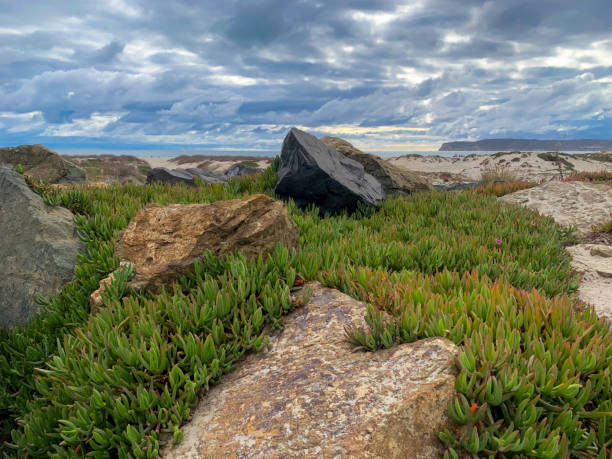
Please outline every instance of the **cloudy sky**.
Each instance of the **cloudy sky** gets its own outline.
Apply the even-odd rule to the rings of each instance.
[[[408,1],[386,0],[0,0],[0,146],[39,142],[54,148],[210,148],[278,150],[288,127],[296,125],[319,135],[338,135],[369,151],[436,150],[442,141],[502,137],[557,138],[612,138],[612,0],[420,0]]]

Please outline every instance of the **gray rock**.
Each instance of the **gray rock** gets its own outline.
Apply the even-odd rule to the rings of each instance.
[[[361,151],[345,140],[337,137],[332,137],[326,136],[319,139],[324,143],[334,148],[343,155],[362,164],[366,172],[378,180],[381,184],[386,195],[398,194],[401,195],[407,195],[415,192],[428,191],[433,190],[432,186],[427,179],[416,173],[397,166],[379,157]]]
[[[222,174],[198,168],[189,168],[185,170],[185,171],[204,180],[209,183],[218,183],[227,181],[227,177]]]
[[[8,168],[0,168],[0,261],[0,328],[6,328],[25,324],[40,308],[33,299],[39,294],[47,296],[58,292],[62,285],[72,280],[76,254],[85,249],[85,245],[77,238],[72,213],[64,208],[47,206],[41,197],[31,191],[20,174]]]
[[[209,183],[217,183],[227,181],[227,178],[220,174],[196,168],[182,169],[170,169],[162,167],[158,167],[150,170],[147,175],[146,183],[149,184],[156,182],[168,183],[173,185],[179,183],[184,183],[191,186],[195,186],[194,177],[198,177],[203,180]]]
[[[86,183],[87,182],[85,170],[81,168],[75,164],[65,159],[63,159],[65,169],[67,173],[62,177],[61,177],[57,183],[62,184],[68,184],[70,185]]]
[[[236,164],[230,168],[225,174],[226,176],[231,178],[239,176],[252,175],[256,173],[261,172],[259,169],[250,168],[242,164]]]
[[[193,174],[190,173],[185,170],[180,170],[176,169],[172,170],[164,167],[158,167],[150,170],[147,175],[146,184],[151,184],[157,182],[168,183],[173,185],[179,183],[185,183],[189,185],[194,186]]]
[[[19,165],[23,166],[24,170],[24,174],[30,176],[35,182],[42,181],[52,184],[60,183],[71,184],[86,183],[86,178],[85,171],[77,166],[65,160],[55,152],[41,145],[23,145],[15,147],[0,148],[0,164],[10,165],[13,169]]]
[[[359,203],[369,206],[375,206],[385,198],[381,184],[373,177],[365,172],[363,166],[358,162],[345,157],[313,136],[296,128],[291,128],[284,140],[280,157],[279,176],[275,189],[276,194],[285,199],[292,198],[299,207],[303,208],[314,203],[319,209],[321,214],[329,213],[334,214],[343,210],[354,211]]]

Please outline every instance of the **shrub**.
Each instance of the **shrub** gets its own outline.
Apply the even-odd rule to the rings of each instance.
[[[494,167],[485,168],[481,174],[481,181],[486,184],[494,182],[517,182],[517,176],[516,172],[508,166],[501,166],[497,165]]]
[[[15,168],[15,171],[20,174],[23,175],[25,171],[25,169],[23,165],[19,164],[17,164]]]
[[[594,183],[603,183],[612,184],[612,172],[604,171],[600,171],[598,172],[584,172],[574,173],[566,177],[564,181],[584,181]]]
[[[468,191],[478,194],[488,194],[500,197],[507,194],[526,189],[538,186],[538,183],[525,181],[518,181],[513,181],[498,183],[487,183],[479,186]]]

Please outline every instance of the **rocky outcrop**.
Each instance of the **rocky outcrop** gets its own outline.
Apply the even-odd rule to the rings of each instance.
[[[537,211],[543,215],[552,217],[559,225],[576,227],[578,235],[585,236],[593,231],[593,227],[604,223],[610,219],[610,213],[612,209],[612,187],[605,184],[598,184],[576,181],[565,182],[559,181],[551,181],[538,186],[508,194],[499,199],[505,202],[523,205]]]
[[[279,176],[275,189],[276,194],[285,199],[292,198],[299,207],[304,208],[311,204],[316,205],[322,214],[327,213],[335,214],[343,210],[354,211],[360,203],[367,206],[376,206],[385,196],[381,185],[376,179],[366,172],[361,164],[340,154],[333,148],[325,144],[313,136],[296,128],[291,128],[284,140],[280,157]]]
[[[139,212],[119,236],[116,245],[116,254],[122,262],[133,262],[137,274],[129,286],[155,291],[184,275],[196,260],[203,258],[208,249],[217,257],[237,250],[249,257],[272,252],[277,242],[292,250],[298,249],[299,239],[297,227],[290,217],[283,203],[260,193],[240,199],[215,202],[211,204],[171,205],[152,205]]]
[[[437,437],[438,431],[455,428],[446,413],[455,393],[457,347],[447,339],[433,338],[373,353],[356,351],[346,340],[345,327],[365,327],[366,305],[337,291],[311,283],[312,295],[307,303],[284,318],[282,331],[272,335],[267,349],[249,356],[205,395],[184,430],[184,439],[176,446],[167,448],[160,453],[164,458],[223,457],[275,458],[323,458],[342,457],[373,458],[438,458],[443,456],[443,448]]]
[[[593,306],[599,317],[603,317],[612,323],[612,247],[607,245],[595,244],[580,244],[566,248],[572,257],[572,267],[581,277],[580,285],[578,291],[578,295],[579,299]]]
[[[320,139],[323,143],[334,148],[340,153],[345,156],[360,163],[364,168],[365,172],[371,175],[380,182],[386,195],[396,194],[405,195],[420,191],[431,191],[433,188],[427,179],[416,173],[396,166],[374,155],[368,154],[356,148],[346,140],[336,137],[325,136]]]
[[[14,168],[20,165],[24,168],[24,174],[30,177],[36,182],[41,181],[52,184],[60,183],[65,184],[77,184],[86,182],[86,175],[84,170],[69,161],[65,160],[53,151],[41,145],[23,145],[15,147],[0,148],[0,164],[8,165]]]
[[[65,208],[48,206],[43,202],[42,198],[30,190],[21,175],[8,168],[0,167],[0,261],[0,327],[5,328],[24,324],[40,309],[33,299],[39,294],[47,296],[58,292],[62,285],[73,279],[73,272],[77,253],[84,250],[84,244],[77,238],[72,213]]]
[[[173,184],[184,183],[190,186],[195,186],[195,176],[209,183],[218,183],[226,181],[228,179],[220,174],[196,168],[182,169],[170,169],[163,167],[158,167],[150,170],[147,175],[146,183],[151,184],[157,182]]]

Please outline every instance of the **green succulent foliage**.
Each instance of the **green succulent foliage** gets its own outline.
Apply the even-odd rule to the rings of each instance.
[[[440,438],[449,445],[445,457],[489,456],[504,457],[590,457],[610,448],[610,363],[612,354],[609,328],[589,309],[577,313],[567,295],[577,288],[564,247],[574,241],[571,231],[562,231],[550,219],[496,201],[497,188],[475,192],[431,193],[389,198],[377,208],[361,208],[354,214],[320,218],[316,209],[299,211],[291,201],[288,208],[300,231],[300,250],[293,254],[279,246],[271,257],[248,261],[238,255],[218,259],[209,254],[178,282],[158,295],[127,289],[131,270],[120,270],[102,296],[104,306],[92,315],[88,300],[102,278],[119,267],[114,254],[114,239],[140,209],[151,203],[207,203],[261,192],[272,195],[277,176],[278,157],[270,169],[254,176],[236,178],[227,184],[163,185],[54,189],[41,184],[30,184],[48,203],[72,209],[79,235],[88,248],[78,259],[74,279],[57,296],[41,300],[44,309],[27,327],[0,332],[0,441],[4,441],[0,453],[8,457],[155,457],[163,443],[181,441],[181,427],[200,396],[248,352],[260,350],[266,343],[266,329],[282,327],[282,316],[296,305],[289,294],[295,283],[315,279],[368,302],[367,330],[346,330],[349,342],[373,351],[430,336],[445,336],[461,346],[456,399],[448,409],[451,417],[466,427],[462,434],[441,431]]]

